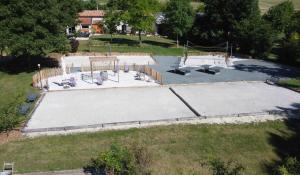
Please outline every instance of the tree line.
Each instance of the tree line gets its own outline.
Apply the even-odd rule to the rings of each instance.
[[[140,44],[142,44],[142,34],[153,31],[157,13],[161,11],[164,17],[160,26],[160,33],[169,37],[177,40],[177,44],[189,40],[196,44],[209,46],[228,41],[232,45],[235,52],[240,53],[247,54],[257,58],[267,58],[271,52],[275,52],[279,57],[290,63],[296,62],[300,55],[299,27],[300,25],[300,12],[295,10],[292,1],[287,1],[283,2],[269,9],[268,13],[262,14],[259,9],[258,0],[202,0],[203,5],[196,9],[192,7],[190,0],[169,0],[166,4],[162,5],[156,0],[108,0],[107,4],[103,5],[99,4],[94,0],[87,1],[77,0],[45,0],[41,1],[27,0],[2,0],[0,3],[0,50],[2,56],[5,51],[14,56],[20,56],[30,58],[31,56],[42,55],[52,52],[59,52],[64,53],[70,50],[69,42],[65,34],[66,27],[76,25],[79,12],[85,9],[93,9],[97,8],[106,10],[106,15],[104,23],[107,33],[113,34],[117,32],[117,27],[122,22],[130,25],[134,31],[138,33],[140,40]]]

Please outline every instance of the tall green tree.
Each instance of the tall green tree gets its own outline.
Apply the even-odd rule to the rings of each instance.
[[[204,27],[208,29],[207,32],[210,36],[218,38],[220,37],[224,40],[230,40],[231,36],[230,34],[234,31],[237,23],[252,16],[256,16],[260,14],[258,4],[258,0],[202,0],[205,4],[205,8],[206,22]]]
[[[156,5],[158,4],[157,0],[128,0],[129,4],[129,6],[128,10],[125,14],[126,18],[123,19],[127,19],[129,25],[131,25],[133,29],[134,30],[138,31],[139,37],[139,42],[141,47],[142,43],[142,32],[145,32],[152,31],[154,27],[155,19],[155,14],[157,11],[159,7]]]
[[[272,25],[272,27],[282,34],[283,32],[286,36],[291,34],[290,31],[293,26],[295,18],[294,17],[295,11],[293,3],[290,1],[287,1],[283,2],[270,8],[268,12],[263,16],[265,20],[269,21]]]
[[[104,22],[105,27],[111,36],[111,43],[113,39],[113,34],[117,32],[117,26],[119,26],[121,22],[121,17],[122,13],[119,11],[115,10],[112,8],[110,8],[107,12],[105,17]]]
[[[236,25],[234,33],[233,32],[234,38],[234,42],[238,44],[238,47],[242,53],[249,54],[255,57],[262,58],[266,58],[270,52],[272,48],[275,38],[274,32],[271,25],[270,24],[265,22],[259,15],[258,15],[243,20]]]
[[[165,12],[166,23],[167,27],[171,30],[172,34],[176,35],[177,41],[177,48],[179,44],[178,37],[182,37],[182,36],[187,34],[187,33],[191,28],[193,24],[195,16],[195,14],[191,5],[191,1],[189,0],[170,0],[167,4]]]
[[[68,41],[65,35],[66,26],[72,26],[76,24],[77,16],[78,12],[80,11],[81,5],[79,0],[45,0],[41,1],[29,0],[0,0],[0,9],[6,9],[6,16],[0,16],[0,24],[5,24],[9,34],[11,42],[9,44],[9,49],[14,56],[20,56],[28,58],[29,62],[32,56],[38,56],[43,55],[49,52],[63,52],[67,50]]]

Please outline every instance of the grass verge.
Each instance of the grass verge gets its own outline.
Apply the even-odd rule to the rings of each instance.
[[[276,161],[281,159],[281,156],[289,150],[291,145],[299,152],[299,144],[298,139],[294,140],[292,139],[299,135],[300,121],[292,121],[292,126],[286,122],[277,121],[257,124],[233,125],[185,125],[169,126],[140,129],[132,129],[124,131],[112,131],[93,133],[75,134],[75,135],[43,137],[31,139],[24,139],[5,144],[0,146],[0,162],[7,161],[14,161],[18,173],[41,171],[49,171],[81,168],[88,162],[90,158],[107,149],[113,142],[125,146],[141,143],[147,146],[151,153],[153,158],[153,162],[151,166],[153,174],[207,174],[207,168],[201,166],[202,163],[215,158],[219,158],[223,160],[234,160],[240,162],[246,169],[244,174],[268,174],[270,166]]]
[[[109,44],[110,40],[110,35],[103,35],[99,36],[93,37],[88,41],[80,41],[79,50],[77,51],[88,52],[104,52],[106,53],[110,51],[109,46],[112,52],[122,52],[120,53],[129,52],[135,52],[150,53],[154,55],[183,56],[183,47],[176,48],[176,42],[172,40],[164,38],[152,36],[143,36],[143,45],[139,46],[138,36],[116,35],[115,34],[113,38],[113,42]]]

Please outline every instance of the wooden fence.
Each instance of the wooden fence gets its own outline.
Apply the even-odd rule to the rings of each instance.
[[[41,87],[41,83],[43,87],[44,84],[45,86],[45,80],[46,82],[48,78],[56,76],[63,75],[63,72],[61,68],[45,68],[47,69],[42,69],[42,70],[34,74],[32,78],[32,85],[35,87]]]

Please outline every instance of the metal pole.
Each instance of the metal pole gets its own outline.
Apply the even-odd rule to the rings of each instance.
[[[232,57],[233,53],[233,45],[231,43],[231,53],[230,57]]]
[[[42,65],[38,64],[39,71],[40,85],[40,89],[44,88],[43,87],[41,73],[41,66]]]

